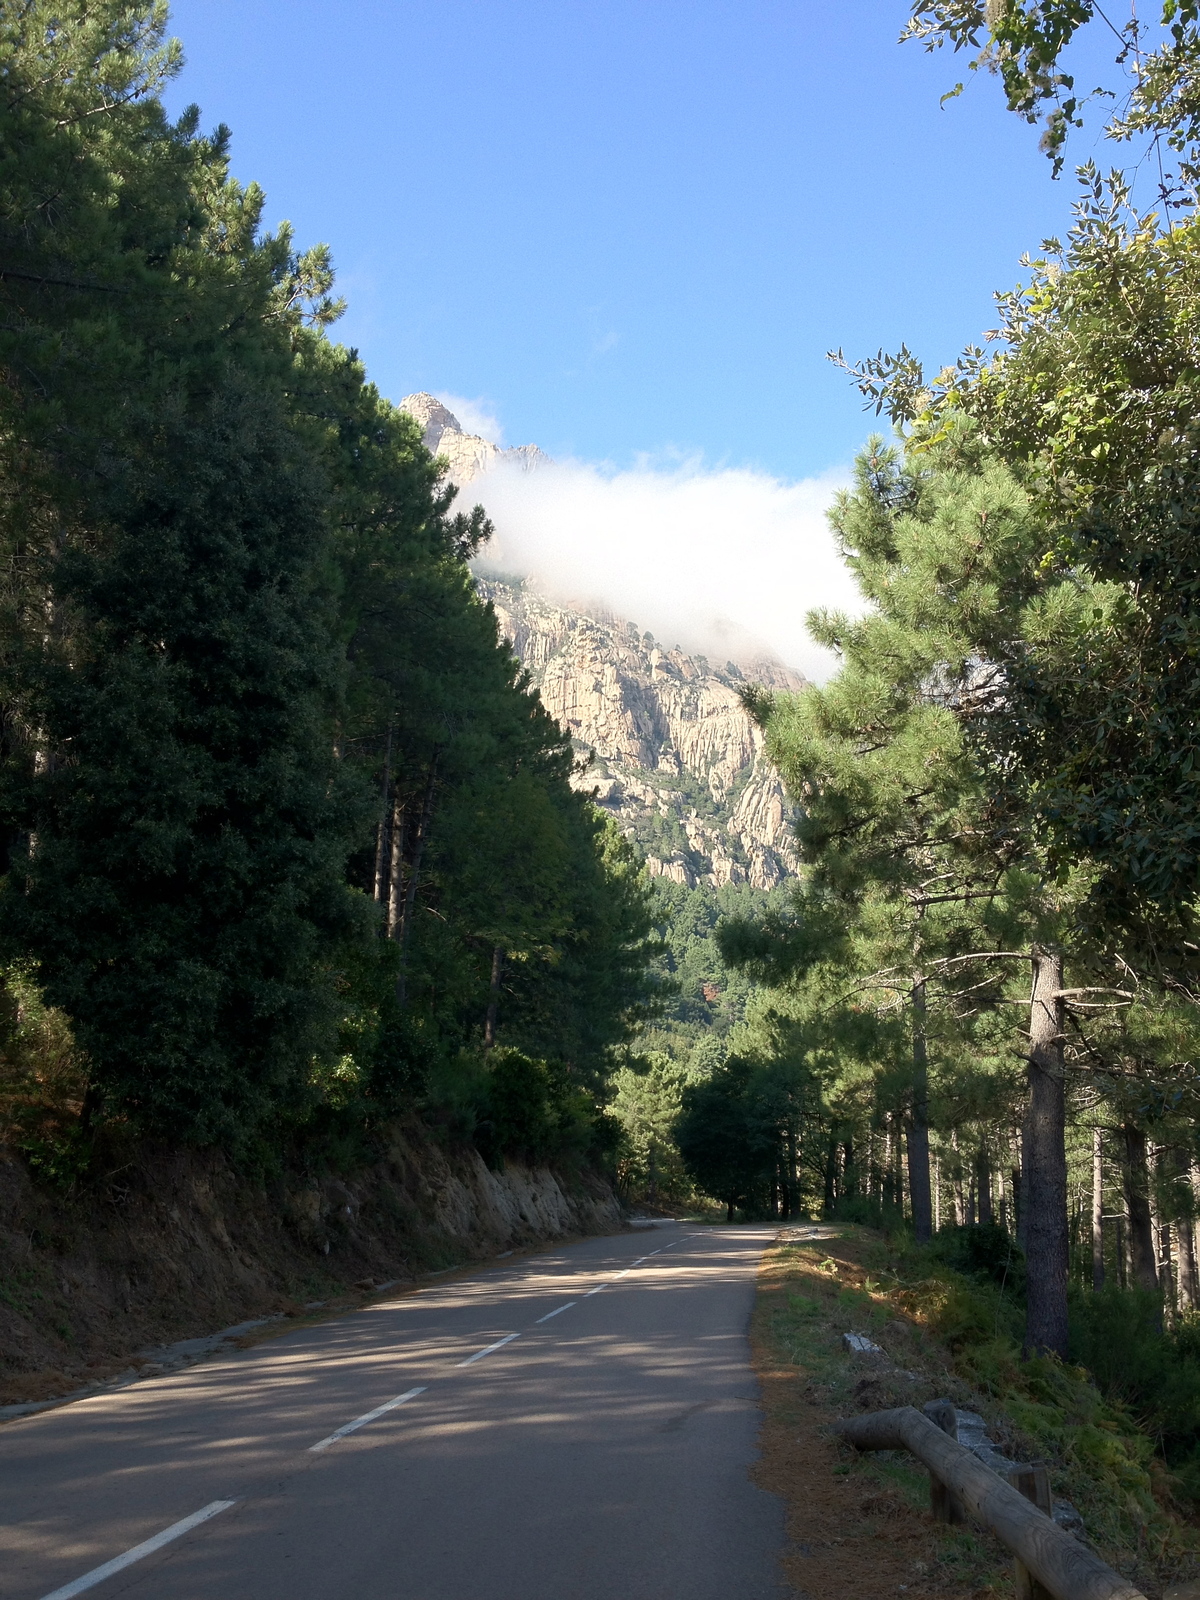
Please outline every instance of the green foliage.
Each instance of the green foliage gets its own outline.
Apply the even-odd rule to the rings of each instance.
[[[877,1286],[876,1294],[950,1350],[954,1373],[976,1390],[968,1402],[986,1411],[995,1408],[1010,1453],[1021,1459],[1046,1459],[1051,1465],[1055,1491],[1070,1498],[1082,1514],[1089,1538],[1124,1572],[1144,1570],[1147,1561],[1164,1563],[1170,1570],[1194,1552],[1195,1534],[1167,1510],[1169,1496],[1155,1452],[1154,1422],[1141,1423],[1126,1405],[1118,1389],[1106,1394],[1086,1369],[1050,1358],[1020,1359],[1020,1311],[990,1275],[962,1273],[947,1264],[938,1245],[919,1247],[896,1236],[886,1244],[863,1250],[863,1258]],[[1127,1318],[1119,1311],[1109,1325],[1117,1351],[1138,1359],[1134,1346],[1144,1333],[1128,1338]]]
[[[1126,1406],[1148,1432],[1157,1437],[1167,1462],[1179,1478],[1181,1491],[1200,1504],[1200,1321],[1194,1314],[1183,1318],[1171,1329],[1163,1330],[1161,1297],[1147,1291],[1109,1286],[1095,1294],[1075,1294],[1072,1304],[1072,1358],[1087,1368],[1106,1396]]]
[[[1021,1302],[1024,1296],[1026,1272],[1023,1252],[1007,1230],[994,1223],[942,1229],[929,1247],[932,1254],[960,1273],[981,1283],[991,1283],[1015,1302]]]
[[[678,1063],[666,1052],[657,1051],[638,1056],[630,1055],[611,1080],[612,1097],[606,1110],[622,1131],[618,1153],[618,1180],[623,1193],[627,1198],[679,1204],[692,1201],[696,1189],[688,1175],[675,1139],[675,1127],[682,1108],[684,1089],[693,1076],[686,1065]]]
[[[1192,0],[1161,0],[1157,16],[1141,16],[1131,3],[1126,19],[1089,0],[918,0],[903,37],[921,40],[929,50],[949,43],[955,51],[978,50],[968,64],[971,71],[986,70],[1000,76],[1008,108],[1032,123],[1044,120],[1041,145],[1059,172],[1069,129],[1082,127],[1089,102],[1100,101],[1107,104],[1106,135],[1121,142],[1144,136],[1162,164],[1164,146],[1180,156],[1180,177],[1190,190],[1196,184],[1200,123],[1200,103],[1195,86],[1200,58],[1200,10]],[[1063,61],[1078,33],[1090,27],[1100,33],[1113,52],[1116,71],[1109,83],[1082,95]],[[1161,178],[1163,203],[1179,205],[1178,191]],[[953,98],[964,89],[961,81],[942,100]]]
[[[753,1072],[749,1063],[732,1057],[707,1080],[684,1088],[681,1099],[682,1109],[675,1128],[676,1141],[685,1166],[700,1190],[725,1202],[731,1219],[736,1208],[762,1208],[775,1169],[776,1145],[758,1107],[752,1090]]]
[[[338,315],[328,255],[261,232],[262,193],[229,177],[227,131],[202,138],[194,110],[172,125],[157,95],[180,61],[161,3],[51,6],[31,0],[0,21],[5,67],[0,109],[0,300],[0,829],[8,871],[0,890],[0,936],[19,1019],[5,1044],[4,1113],[60,1154],[105,1122],[168,1140],[220,1145],[261,1166],[297,1140],[338,1160],[362,1159],[374,1126],[430,1097],[455,1129],[532,1158],[599,1150],[612,1135],[594,1110],[615,1057],[653,1001],[649,892],[628,849],[571,785],[572,755],[476,595],[466,561],[491,532],[481,510],[459,514],[415,423],[377,395],[354,354],[330,344],[322,330]],[[489,1006],[513,1055],[495,1055],[486,1093],[469,1082]],[[73,1094],[50,1095],[56,1053],[69,1061]],[[33,1008],[45,1021],[33,1063],[25,1046]]]
[[[612,1130],[590,1094],[561,1062],[546,1062],[502,1046],[487,1053],[465,1051],[452,1060],[440,1061],[430,1074],[424,1102],[426,1116],[454,1142],[473,1142],[492,1167],[503,1171],[506,1157],[532,1164],[553,1163],[570,1166],[606,1160],[613,1141]]]

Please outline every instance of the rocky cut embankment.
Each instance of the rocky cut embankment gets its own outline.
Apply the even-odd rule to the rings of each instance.
[[[503,1172],[491,1172],[474,1149],[446,1150],[417,1125],[393,1130],[385,1152],[374,1165],[350,1177],[289,1176],[264,1188],[246,1182],[219,1156],[144,1150],[96,1183],[64,1195],[37,1186],[20,1156],[0,1145],[0,1406],[44,1400],[142,1368],[154,1371],[156,1354],[173,1341],[200,1338],[235,1322],[300,1311],[501,1251],[570,1235],[616,1231],[623,1225],[620,1205],[610,1185],[593,1173],[569,1175],[509,1162]]]

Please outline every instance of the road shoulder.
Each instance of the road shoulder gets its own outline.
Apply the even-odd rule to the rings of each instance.
[[[787,1514],[787,1543],[782,1562],[786,1579],[800,1597],[841,1600],[904,1594],[907,1600],[979,1600],[1007,1589],[1005,1552],[988,1537],[935,1523],[928,1512],[928,1476],[906,1458],[860,1457],[829,1434],[828,1425],[839,1416],[892,1404],[923,1403],[937,1386],[937,1373],[926,1372],[914,1339],[895,1326],[887,1343],[902,1346],[905,1369],[861,1363],[842,1351],[842,1334],[857,1330],[852,1284],[857,1262],[854,1241],[830,1229],[827,1237],[807,1241],[786,1229],[762,1257],[751,1345],[764,1403],[756,1481],[783,1500]]]

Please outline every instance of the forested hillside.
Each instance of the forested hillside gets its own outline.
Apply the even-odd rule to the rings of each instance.
[[[622,836],[572,784],[573,755],[476,593],[466,564],[490,533],[481,511],[461,512],[416,423],[377,393],[356,354],[328,337],[339,312],[328,254],[262,228],[264,194],[229,177],[229,131],[202,132],[196,110],[171,123],[158,95],[180,60],[161,4],[51,7],[34,2],[4,13],[0,201],[0,536],[5,541],[0,626],[0,810],[6,869],[0,896],[3,973],[0,1111],[5,1136],[47,1180],[67,1188],[139,1141],[224,1152],[242,1172],[269,1174],[294,1163],[365,1161],[388,1119],[413,1115],[501,1164],[506,1153],[586,1163],[608,1157],[614,1135],[601,1110],[607,1076],[653,992],[649,894]]]

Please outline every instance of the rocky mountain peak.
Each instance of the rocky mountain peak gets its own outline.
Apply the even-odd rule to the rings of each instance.
[[[545,704],[589,764],[576,778],[637,846],[651,872],[691,887],[744,883],[769,890],[798,869],[790,807],[780,779],[763,754],[763,735],[742,706],[738,691],[748,681],[783,690],[801,689],[804,679],[767,655],[714,668],[705,657],[662,644],[633,624],[596,605],[554,604],[529,580],[478,576],[479,592],[494,605],[500,629],[528,671]],[[501,466],[530,471],[550,460],[535,444],[506,450],[481,436],[465,432],[452,411],[430,393],[408,395],[399,405],[421,425],[425,447],[448,463],[448,478],[460,487]]]
[[[630,622],[602,613],[552,603],[528,583],[481,575],[477,588],[495,609],[499,626],[528,670],[545,704],[589,764],[577,779],[637,845],[651,872],[690,886],[742,883],[769,890],[797,870],[791,808],[777,774],[763,755],[763,734],[743,708],[738,691],[747,678],[734,662],[715,668],[704,658],[662,644]],[[805,681],[777,663],[769,663],[774,687],[796,689]]]
[[[453,413],[434,396],[426,392],[418,392],[403,398],[398,409],[410,414],[423,429],[423,443],[431,453],[447,460],[449,480],[460,487],[482,474],[505,464],[524,471],[532,470],[550,459],[534,444],[505,449],[479,435],[467,433]]]

